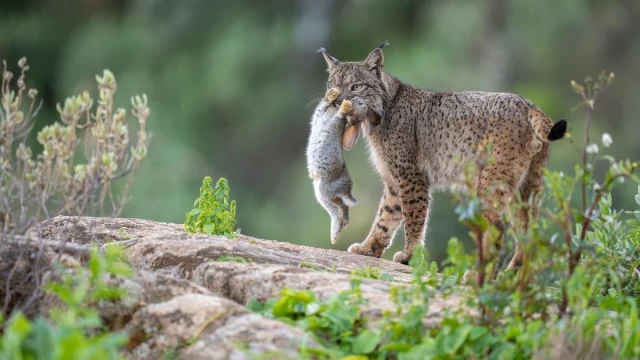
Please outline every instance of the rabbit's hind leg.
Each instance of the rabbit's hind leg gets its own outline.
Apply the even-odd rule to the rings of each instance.
[[[331,218],[331,243],[336,244],[339,240],[342,231],[345,225],[344,222],[343,210],[341,208],[338,204],[331,203],[327,204],[327,209]],[[341,200],[340,203],[344,206]],[[348,223],[348,216],[347,221]]]

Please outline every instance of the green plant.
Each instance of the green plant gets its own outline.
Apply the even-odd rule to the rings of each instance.
[[[279,298],[270,299],[263,304],[254,300],[249,303],[248,308],[265,316],[273,318],[299,327],[310,333],[312,337],[325,346],[328,350],[313,348],[302,349],[303,355],[317,357],[332,358],[341,354],[349,353],[356,354],[368,354],[373,352],[381,336],[366,329],[366,320],[362,315],[360,306],[367,302],[361,297],[360,284],[359,280],[352,280],[351,289],[344,291],[325,301],[319,301],[314,293],[310,291],[296,291],[286,288],[281,290]]]
[[[223,255],[214,260],[217,262],[227,262],[248,263],[252,263],[254,259],[250,258],[246,259],[242,257],[238,256],[230,255]]]
[[[199,197],[194,202],[194,209],[187,213],[184,225],[185,230],[192,233],[201,233],[213,235],[223,235],[230,238],[241,230],[234,230],[236,223],[236,205],[235,201],[229,201],[229,195],[230,189],[226,178],[220,178],[213,189],[211,185],[213,181],[208,176],[204,178]]]
[[[311,269],[316,271],[327,272],[334,272],[336,271],[336,267],[337,266],[333,265],[329,268],[327,268],[303,261],[298,264],[299,269],[300,268],[306,268]]]
[[[108,214],[119,215],[129,198],[128,193],[133,176],[146,156],[150,138],[146,130],[146,123],[150,113],[145,95],[133,97],[131,113],[139,125],[137,144],[129,145],[129,128],[127,110],[115,107],[114,95],[117,89],[117,82],[112,72],[105,69],[102,76],[96,75],[99,96],[95,110],[94,100],[88,92],[67,98],[63,105],[56,105],[61,120],[45,127],[37,133],[36,140],[42,147],[42,151],[35,154],[26,143],[41,105],[37,105],[37,89],[27,89],[26,74],[29,68],[25,57],[17,62],[21,72],[15,84],[12,83],[13,73],[8,70],[4,60],[0,93],[0,233],[11,234],[21,234],[44,218],[49,218],[60,214],[81,215],[92,212],[104,215],[106,206],[112,208]],[[119,195],[112,186],[115,181],[125,176],[127,180]]]
[[[357,268],[352,271],[351,275],[359,277],[377,279],[388,281],[393,281],[394,279],[392,275],[388,273],[383,271],[379,268],[374,268],[370,266],[364,266],[366,267]]]
[[[46,289],[57,296],[64,306],[51,310],[50,319],[38,315],[34,320],[29,320],[19,311],[14,313],[3,326],[3,331],[0,337],[0,359],[24,360],[33,359],[69,360],[74,359],[121,359],[120,350],[127,340],[127,336],[123,331],[109,332],[94,306],[96,302],[115,301],[127,295],[122,290],[107,284],[104,280],[115,276],[124,277],[132,275],[132,270],[123,260],[121,247],[108,246],[104,253],[100,253],[96,247],[92,248],[87,268],[61,269],[64,273],[61,281],[50,283]]]

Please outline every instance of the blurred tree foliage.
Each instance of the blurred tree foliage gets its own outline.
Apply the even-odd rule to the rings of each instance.
[[[638,132],[640,57],[640,1],[634,0],[605,1],[553,0],[422,1],[418,0],[377,1],[299,0],[280,1],[148,0],[3,0],[0,6],[0,56],[14,65],[22,55],[32,64],[31,79],[46,101],[37,128],[55,121],[55,103],[62,101],[64,96],[90,87],[94,75],[106,67],[118,75],[120,94],[147,92],[153,120],[148,123],[154,137],[146,164],[139,171],[125,216],[181,223],[195,196],[203,176],[228,177],[233,198],[238,200],[238,224],[247,235],[330,248],[328,216],[315,201],[305,168],[304,152],[312,109],[304,105],[324,92],[325,64],[315,50],[322,46],[341,60],[361,60],[382,41],[390,40],[393,45],[385,49],[385,70],[413,85],[445,91],[476,90],[516,92],[537,103],[551,118],[567,117],[573,135],[583,132],[582,114],[569,112],[574,104],[569,81],[603,69],[616,72],[616,86],[597,105],[594,135],[608,131],[613,137],[617,154],[634,159],[640,152]],[[344,154],[355,182],[354,195],[361,203],[352,211],[352,220],[337,248],[342,249],[366,237],[382,190],[379,179],[367,160],[366,141],[361,141],[355,150]],[[427,237],[427,247],[436,261],[442,259],[448,238],[463,235],[448,195],[437,195]],[[570,172],[580,153],[569,140],[554,144],[549,167]],[[629,196],[613,201],[624,207]],[[617,191],[636,191],[628,186]]]

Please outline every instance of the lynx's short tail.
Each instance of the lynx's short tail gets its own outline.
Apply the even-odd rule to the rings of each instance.
[[[558,140],[563,138],[567,129],[567,122],[565,119],[561,119],[555,123],[545,114],[541,110],[533,109],[528,111],[528,117],[536,134],[542,141],[547,142]]]

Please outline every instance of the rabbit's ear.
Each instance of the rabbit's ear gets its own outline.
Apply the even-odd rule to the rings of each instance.
[[[359,123],[354,125],[349,125],[347,126],[343,135],[342,142],[343,147],[347,150],[351,150],[356,144],[359,138],[360,128]]]

